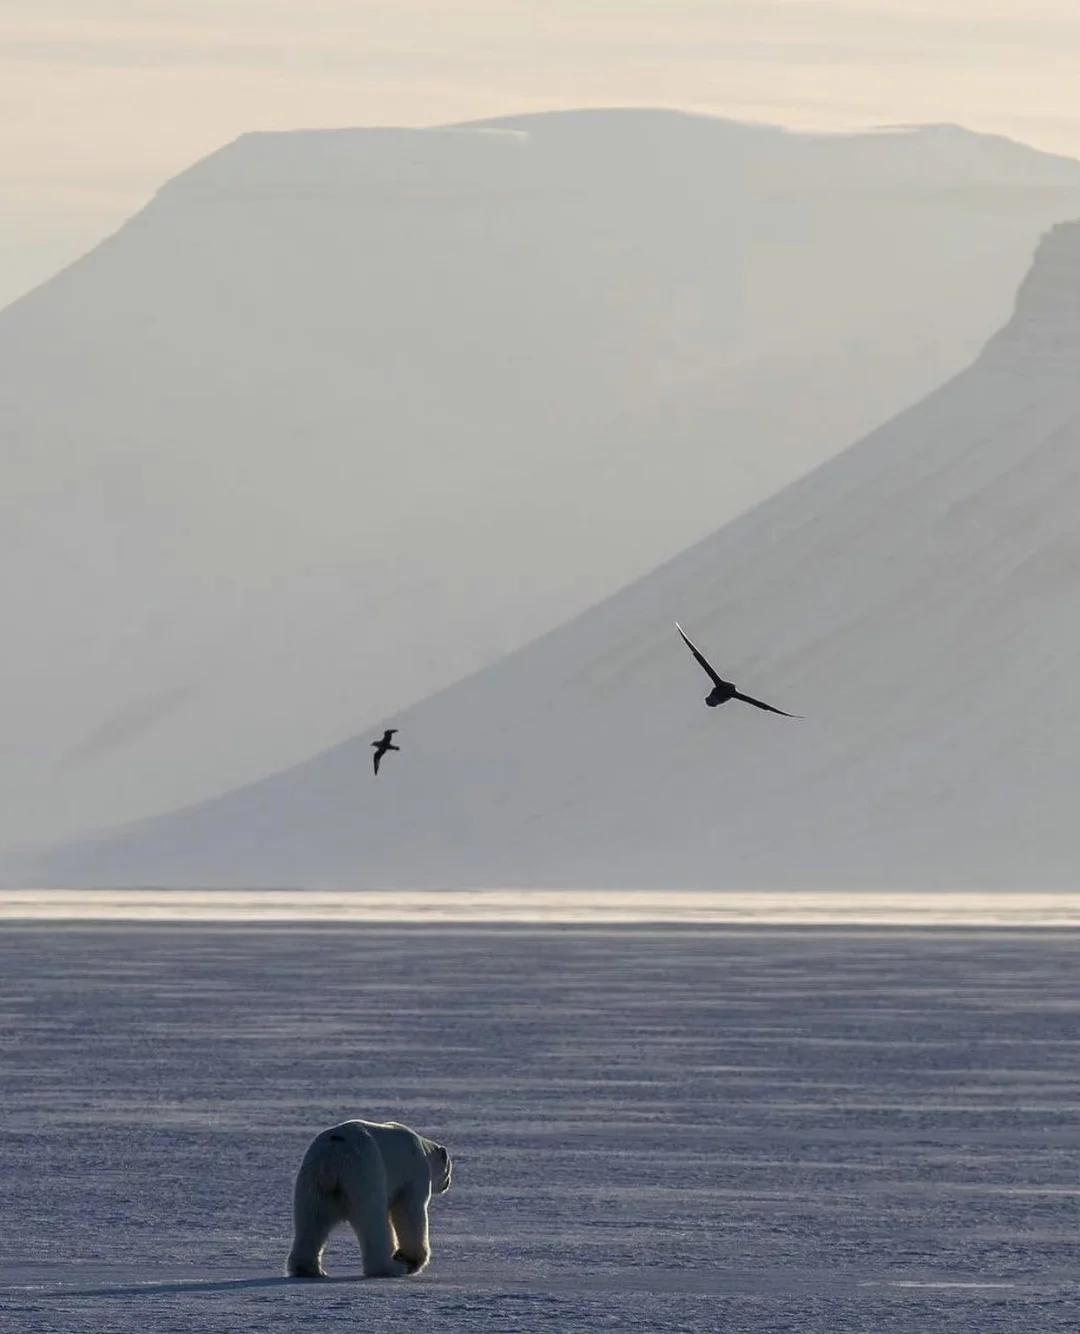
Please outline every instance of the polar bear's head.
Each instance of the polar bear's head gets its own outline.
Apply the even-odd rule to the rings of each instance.
[[[446,1192],[451,1185],[452,1162],[447,1150],[444,1146],[429,1140],[424,1140],[425,1155],[429,1165],[431,1176],[433,1194],[441,1194]]]

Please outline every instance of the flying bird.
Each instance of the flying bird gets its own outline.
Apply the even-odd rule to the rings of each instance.
[[[788,713],[738,691],[734,684],[722,679],[687,636],[680,625],[676,621],[676,627],[680,635],[694,657],[714,683],[714,687],[705,699],[705,703],[710,707],[715,707],[735,698],[760,709],[796,719],[802,716]]]
[[[400,747],[392,743],[392,738],[398,729],[394,728],[385,729],[383,736],[377,741],[370,743],[375,752],[373,757],[374,773],[378,775],[381,758],[389,751],[399,751]]]

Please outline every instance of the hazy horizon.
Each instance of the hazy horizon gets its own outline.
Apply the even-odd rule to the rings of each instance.
[[[1035,0],[1020,17],[1005,0],[867,0],[859,6],[822,0],[737,0],[721,8],[694,0],[676,0],[658,17],[644,3],[573,5],[567,0],[524,0],[516,4],[320,0],[233,4],[226,15],[206,0],[160,4],[141,14],[115,0],[0,1],[0,219],[0,308],[90,248],[143,205],[166,179],[247,130],[374,125],[420,126],[549,109],[622,105],[669,107],[808,130],[852,130],[890,124],[949,122],[1011,137],[1045,150],[1080,157],[1073,74],[1080,43],[1080,18],[1070,0]]]
[[[633,890],[351,890],[260,889],[242,890],[114,889],[0,889],[0,922],[82,921],[93,922],[294,924],[311,927],[334,923],[407,923],[415,927],[457,925],[605,926],[814,927],[989,927],[1015,929],[1080,928],[1080,892],[1069,890],[1044,891],[810,890],[771,891]]]

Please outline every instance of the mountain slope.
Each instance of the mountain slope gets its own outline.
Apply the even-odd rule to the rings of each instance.
[[[1080,223],[1069,223],[1045,237],[1010,320],[972,367],[854,447],[646,578],[510,658],[395,718],[402,747],[372,779],[367,735],[218,801],[52,852],[29,868],[38,883],[359,886],[1045,887],[1074,885],[1080,858],[1074,795],[1080,778],[1080,346]],[[713,712],[701,704],[710,684],[674,633],[676,616],[718,667],[749,692],[807,718],[777,718],[732,702]]]
[[[946,127],[866,136],[809,136],[667,113],[630,111],[543,116],[437,131],[341,131],[247,136],[179,176],[109,242],[0,315],[0,611],[6,634],[0,661],[0,846],[163,810],[279,769],[488,663],[657,565],[882,420],[963,365],[1003,317],[1040,231],[1080,208],[1080,165]]]

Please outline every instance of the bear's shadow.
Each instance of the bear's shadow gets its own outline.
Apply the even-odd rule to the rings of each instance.
[[[289,1287],[307,1287],[324,1288],[331,1285],[378,1282],[382,1280],[369,1278],[362,1274],[329,1276],[314,1280],[282,1276],[229,1280],[208,1280],[170,1281],[80,1289],[61,1288],[44,1296],[72,1298],[173,1295],[187,1293],[207,1293]]]

